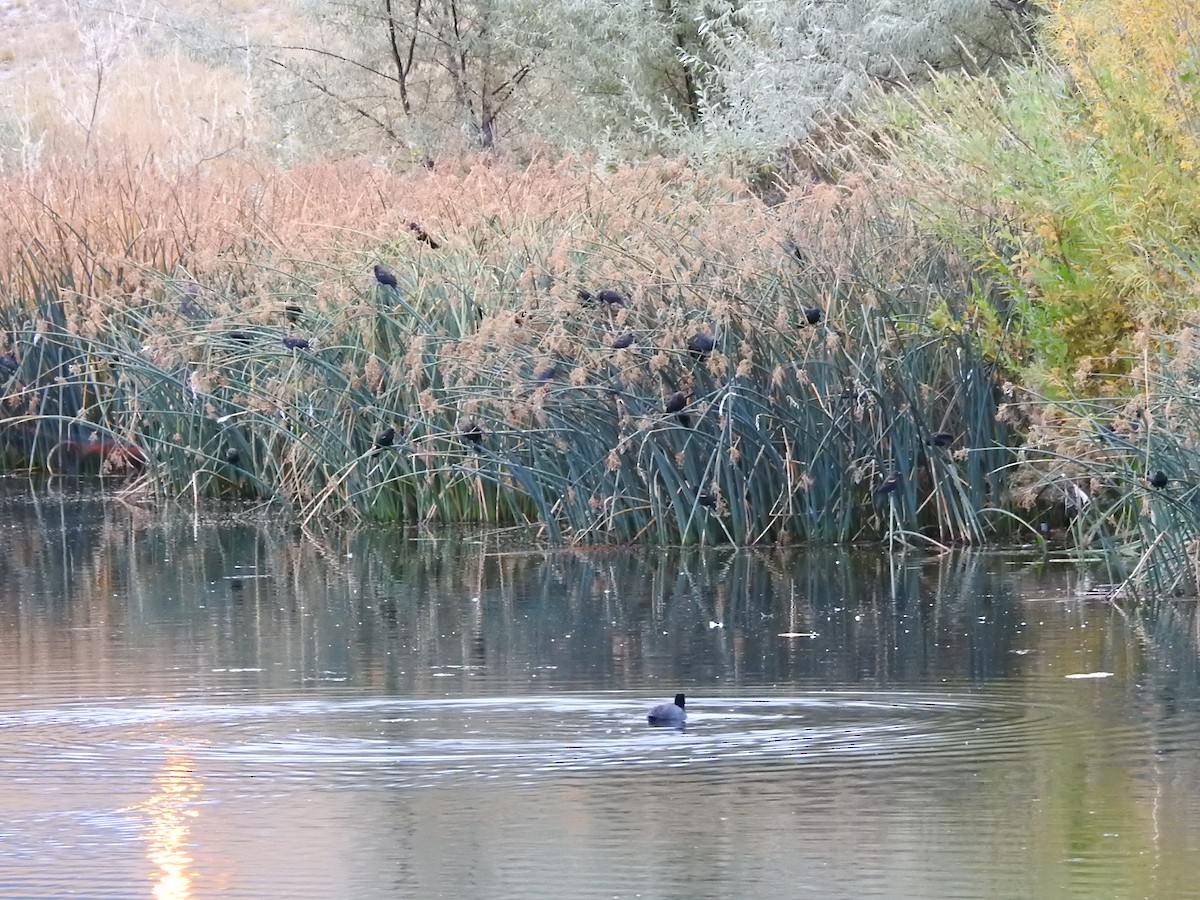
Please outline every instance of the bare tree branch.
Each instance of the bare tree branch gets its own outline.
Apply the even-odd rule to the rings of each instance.
[[[395,77],[381,70],[335,52],[314,47],[290,45],[285,45],[273,48],[280,51],[296,51],[329,58],[358,68],[370,74],[388,81],[397,81]],[[271,61],[279,65],[284,65],[273,59]],[[290,71],[294,71],[285,65],[284,68]]]
[[[327,86],[298,71],[279,60],[271,58],[270,62],[284,69],[306,84],[335,101],[339,105],[348,109],[358,116],[376,126],[395,143],[399,146],[405,146],[406,142],[388,125],[367,110],[347,99],[340,96]]]
[[[411,115],[412,111],[408,94],[407,81],[413,67],[418,33],[418,25],[421,12],[422,0],[416,0],[413,15],[413,23],[407,51],[407,60],[401,55],[395,17],[393,13],[393,0],[385,0],[390,48],[397,72],[396,80],[399,87],[402,106],[406,115]]]

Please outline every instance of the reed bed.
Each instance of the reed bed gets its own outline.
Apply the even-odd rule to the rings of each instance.
[[[755,543],[879,538],[979,542],[1016,521],[1007,512],[1011,433],[997,418],[997,376],[960,317],[960,301],[975,289],[965,268],[890,212],[876,185],[808,186],[770,209],[741,188],[667,160],[600,175],[571,160],[517,169],[480,158],[446,163],[416,175],[391,175],[354,162],[271,172],[230,165],[173,177],[147,161],[85,172],[51,168],[40,181],[13,185],[14,211],[0,231],[0,322],[10,339],[0,366],[3,438],[9,463],[60,471],[96,460],[104,472],[130,471],[138,487],[162,499],[245,496],[281,504],[307,526],[352,517],[420,523],[474,521],[536,525],[550,540]],[[394,288],[371,275],[376,262],[395,273]]]
[[[1139,333],[1140,357],[1124,360],[1130,373],[1119,398],[1084,396],[1046,401],[1033,396],[1002,407],[998,416],[1026,435],[1010,479],[1014,503],[1039,527],[1069,526],[1072,545],[1086,555],[1100,554],[1110,567],[1109,595],[1169,598],[1200,593],[1200,409],[1195,390],[1200,381],[1200,340],[1195,329],[1186,328],[1173,335]]]

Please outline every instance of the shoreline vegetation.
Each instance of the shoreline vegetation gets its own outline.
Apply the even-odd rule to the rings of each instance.
[[[527,525],[540,539],[582,545],[887,541],[894,546],[1058,542],[1107,556],[1119,591],[1140,595],[1195,594],[1200,573],[1200,410],[1195,309],[1200,287],[1198,16],[1178,4],[1054,3],[1020,24],[1034,39],[1020,60],[935,73],[863,97],[791,145],[725,165],[719,155],[599,157],[532,140],[507,153],[491,129],[483,148],[417,154],[406,164],[355,151],[284,161],[249,151],[182,163],[166,152],[92,140],[3,170],[6,217],[0,224],[0,452],[6,471],[86,472],[125,478],[125,490],[166,502],[242,499],[275,504],[307,528],[345,521]]]

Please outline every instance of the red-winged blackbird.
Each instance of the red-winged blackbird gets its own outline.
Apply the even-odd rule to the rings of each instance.
[[[700,492],[697,496],[696,501],[699,506],[709,508],[715,507],[717,502],[716,498],[713,494],[706,492]]]
[[[481,444],[483,437],[483,431],[478,423],[470,422],[463,426],[461,430],[462,436],[475,445]]]
[[[393,446],[395,440],[396,432],[395,428],[390,426],[375,437],[374,442],[374,447],[378,449],[387,448]]]
[[[395,275],[381,264],[374,265],[374,276],[378,283],[385,286],[393,288],[398,288],[398,283]]]
[[[1149,483],[1156,489],[1163,489],[1169,484],[1169,478],[1163,471],[1159,470],[1153,473],[1149,479]]]
[[[624,349],[629,347],[635,342],[635,335],[631,332],[627,332],[613,339],[610,346],[614,349]]]
[[[900,485],[900,473],[890,472],[883,480],[880,484],[873,492],[879,496],[894,493]]]
[[[714,348],[715,342],[714,337],[706,332],[701,332],[692,336],[687,343],[687,348],[690,354],[697,359],[701,359],[708,355]]]
[[[285,347],[292,350],[301,350],[310,348],[310,342],[306,339],[294,336],[286,336],[282,341]]]
[[[823,313],[821,309],[814,307],[810,308],[805,308],[803,312],[805,320],[803,324],[812,325],[816,325],[823,319]]]
[[[416,222],[410,222],[408,225],[409,230],[413,232],[418,241],[425,244],[431,249],[438,250],[441,244],[434,239]]]
[[[686,407],[687,403],[687,395],[682,391],[677,391],[670,395],[666,400],[664,406],[665,413],[678,413]]]

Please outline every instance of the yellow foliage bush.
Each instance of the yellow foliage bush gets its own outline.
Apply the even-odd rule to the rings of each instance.
[[[886,178],[905,184],[923,219],[961,248],[1003,284],[1015,326],[1009,357],[1024,361],[1026,380],[1034,387],[1053,392],[1071,385],[1077,372],[1086,371],[1085,390],[1102,393],[1114,387],[1112,376],[1127,373],[1135,335],[1144,330],[1170,333],[1200,313],[1200,187],[1195,172],[1200,148],[1200,14],[1193,5],[1165,0],[1135,4],[1126,0],[1063,0],[1050,7],[1040,56],[1033,64],[994,80],[942,76],[932,87],[886,98],[882,106],[892,134]]]
[[[1066,66],[1075,85],[1090,105],[1092,130],[1106,139],[1153,140],[1170,145],[1167,152],[1177,154],[1176,164],[1185,171],[1193,171],[1200,156],[1200,80],[1200,11],[1194,3],[1164,0],[1058,0],[1046,28],[1049,45]]]

